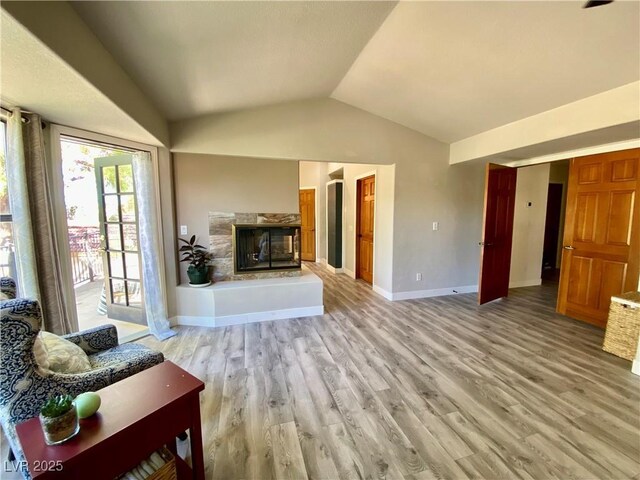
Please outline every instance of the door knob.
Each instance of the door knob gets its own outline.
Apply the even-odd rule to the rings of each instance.
[[[576,248],[571,245],[564,245],[563,248],[567,250],[576,250],[574,249]]]
[[[482,242],[477,243],[481,246],[492,246],[493,244],[494,243]]]

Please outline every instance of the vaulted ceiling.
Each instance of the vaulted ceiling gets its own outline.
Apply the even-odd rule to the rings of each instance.
[[[353,2],[329,1],[253,2],[197,2],[175,1],[151,2],[72,2],[66,7],[80,25],[121,69],[124,76],[150,100],[150,106],[171,121],[292,101],[330,97],[448,143],[454,142],[640,80],[640,2],[620,0],[604,7],[582,10],[583,0],[551,1],[497,1]],[[40,81],[26,88],[21,78],[38,78],[38,67],[47,61],[30,62],[28,58],[39,42],[17,38],[25,33],[12,26],[2,32],[2,101],[10,100],[47,114],[47,92],[66,82],[56,107],[63,124],[65,115],[81,115],[94,86],[82,83],[82,76],[94,83],[101,76],[91,72],[90,49],[73,52],[74,31],[57,31],[43,17],[36,22],[42,49],[54,41],[71,53],[67,58],[49,59],[54,73],[69,63],[73,69],[86,64],[85,71],[75,80],[40,69]],[[42,4],[36,7],[10,7],[11,1],[2,6],[23,23],[31,23],[34,12],[63,10]],[[118,130],[118,111],[100,107],[98,90],[91,115],[101,112],[112,116],[91,125]],[[88,99],[70,104],[82,92]],[[49,118],[56,121],[56,110],[51,105]],[[22,72],[24,65],[33,64],[30,72]],[[30,48],[11,48],[22,42]]]
[[[329,96],[449,143],[640,79],[640,3],[619,1],[605,7],[584,10],[581,1],[490,2],[486,1],[457,2],[259,2],[145,2],[80,2],[72,4],[108,49],[171,120],[298,99]]]

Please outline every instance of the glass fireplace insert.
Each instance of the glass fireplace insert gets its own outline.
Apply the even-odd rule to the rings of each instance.
[[[300,246],[300,225],[279,225],[257,224],[255,225],[233,225],[234,262],[234,272],[238,274],[284,270],[293,270],[301,268]]]

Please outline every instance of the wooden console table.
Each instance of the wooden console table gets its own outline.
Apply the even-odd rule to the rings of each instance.
[[[162,363],[98,391],[102,401],[99,413],[81,421],[81,429],[77,436],[60,446],[47,446],[37,417],[17,425],[17,431],[32,477],[36,479],[88,478],[109,480],[131,469],[157,449],[165,445],[175,454],[179,479],[189,478],[204,480],[204,471],[199,394],[204,388],[204,383],[168,360]],[[188,429],[190,433],[192,469],[176,454],[176,436]],[[35,465],[50,465],[49,469],[34,469]]]

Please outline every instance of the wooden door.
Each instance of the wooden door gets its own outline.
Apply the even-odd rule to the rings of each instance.
[[[371,285],[373,280],[374,213],[375,209],[375,177],[374,175],[358,180],[357,185],[357,198],[356,221],[357,236],[356,243],[356,278],[360,278]]]
[[[141,263],[138,236],[138,216],[131,154],[97,158],[94,163],[98,198],[100,226],[104,268],[107,317],[114,320],[121,320],[146,325],[141,277]]]
[[[315,221],[315,189],[305,189],[299,191],[299,201],[301,217],[301,259],[304,261],[316,261],[316,244]]]
[[[639,188],[638,178],[640,167],[640,148],[576,158],[570,164],[561,272],[558,299],[558,312],[577,319],[603,327],[606,323],[611,296],[637,289],[638,285],[640,254],[640,208],[636,202]]]
[[[478,303],[482,304],[508,295],[510,267],[511,258],[517,169],[488,163],[486,170],[483,235],[481,243],[480,273]]]

